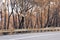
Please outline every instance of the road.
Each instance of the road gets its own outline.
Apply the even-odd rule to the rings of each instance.
[[[41,33],[30,33],[22,34],[10,35],[0,36],[0,40],[60,40],[60,32],[45,32]]]

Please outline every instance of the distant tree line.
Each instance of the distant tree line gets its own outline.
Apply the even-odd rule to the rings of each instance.
[[[59,11],[60,9],[59,9],[59,6],[60,6],[59,3],[57,1],[51,1],[51,0],[49,0],[45,2],[45,1],[37,2],[35,0],[5,0],[5,2],[1,4],[3,5],[3,8],[1,9],[1,24],[3,24],[3,27],[2,28],[4,27],[4,29],[9,29],[9,25],[12,23],[10,21],[12,21],[13,24],[12,27],[17,29],[19,28],[19,29],[22,29],[22,28],[46,28],[46,27],[59,27],[60,26],[60,21],[59,20],[60,20],[60,11]],[[11,20],[11,17],[13,18],[13,20]],[[4,19],[3,19],[3,16],[4,16]],[[11,12],[9,12],[11,10]],[[2,23],[3,20],[3,23]],[[5,14],[3,15],[3,14]],[[11,8],[10,7],[11,7]]]

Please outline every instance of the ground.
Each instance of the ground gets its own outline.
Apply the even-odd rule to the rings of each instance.
[[[0,40],[60,40],[60,32],[44,32],[42,33],[32,33],[20,34],[10,35],[6,35],[0,36]]]

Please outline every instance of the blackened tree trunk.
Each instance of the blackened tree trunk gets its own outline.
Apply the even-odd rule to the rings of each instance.
[[[13,9],[15,8],[12,8],[12,9],[13,21],[14,28],[16,28],[16,25],[14,16]]]
[[[41,22],[41,28],[42,28],[42,12],[41,12],[41,18],[40,18],[40,22]],[[42,10],[41,10],[42,11]]]
[[[5,14],[4,12],[5,15],[4,16],[4,29],[6,29],[6,9],[4,9]]]
[[[49,6],[48,11],[47,17],[47,21],[44,27],[49,27],[50,23],[49,25],[49,19],[50,9],[50,5],[47,6]]]

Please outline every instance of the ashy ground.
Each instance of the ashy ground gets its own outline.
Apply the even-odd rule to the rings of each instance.
[[[30,33],[20,34],[10,35],[6,35],[0,36],[0,40],[60,40],[60,32],[44,32],[42,33]]]

